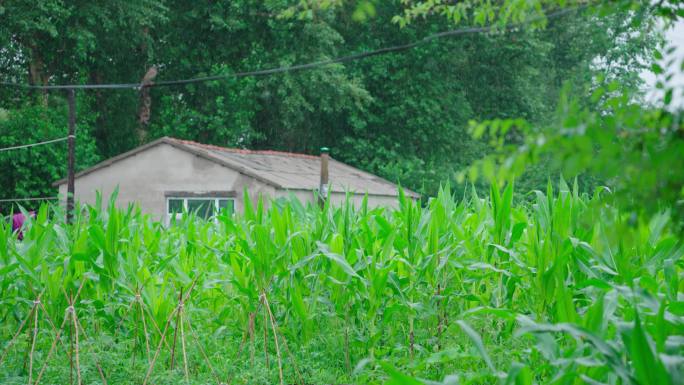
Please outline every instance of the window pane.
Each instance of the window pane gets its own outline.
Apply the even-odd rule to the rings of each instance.
[[[183,199],[169,199],[168,202],[168,212],[169,214],[174,213],[182,213],[183,211]]]
[[[212,217],[214,213],[214,200],[200,199],[188,199],[188,212],[196,212],[196,216],[203,218],[208,219]]]
[[[220,199],[218,203],[219,209],[222,213],[224,211],[230,214],[234,214],[234,200],[230,199]]]

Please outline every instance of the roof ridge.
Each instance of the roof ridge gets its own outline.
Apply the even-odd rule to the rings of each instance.
[[[224,147],[210,144],[206,144],[188,140],[173,138],[169,137],[168,139],[178,142],[182,144],[191,145],[211,150],[222,151],[244,154],[267,155],[285,156],[312,159],[319,159],[318,156],[306,154],[271,150],[255,150],[235,148]]]

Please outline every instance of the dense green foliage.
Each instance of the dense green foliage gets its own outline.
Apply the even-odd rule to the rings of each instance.
[[[653,104],[644,104],[634,93],[631,85],[609,76],[598,76],[582,88],[583,92],[591,95],[589,103],[571,93],[577,89],[568,88],[559,102],[558,111],[550,122],[542,123],[519,117],[510,119],[494,119],[471,123],[470,131],[474,138],[487,138],[493,151],[460,173],[460,181],[467,176],[473,181],[481,176],[494,183],[503,183],[527,173],[530,165],[545,163],[548,171],[560,172],[567,177],[585,174],[598,178],[614,192],[613,196],[623,209],[631,211],[633,216],[642,215],[649,217],[662,210],[670,210],[679,223],[680,230],[684,230],[684,119],[682,107],[672,105],[673,94],[683,89],[672,80],[675,73],[684,74],[684,59],[670,58],[666,63],[663,58],[676,47],[667,46],[653,52],[654,61],[651,67],[657,76],[656,87],[662,90],[662,99]],[[659,11],[675,18],[684,16],[684,3],[661,2]],[[505,140],[512,132],[524,139],[516,143]]]
[[[44,206],[27,228],[23,242],[17,241],[5,224],[0,224],[0,335],[5,356],[0,377],[2,383],[25,383],[28,376],[26,361],[33,362],[34,381],[45,362],[56,332],[40,307],[37,338],[33,343],[29,332],[20,332],[15,345],[7,350],[9,341],[26,318],[26,330],[32,330],[31,303],[42,292],[41,302],[57,330],[67,313],[66,294],[79,293],[74,306],[83,330],[79,332],[79,363],[84,383],[98,383],[97,361],[111,384],[143,382],[151,360],[161,348],[151,376],[154,383],[179,382],[187,369],[191,383],[216,383],[232,377],[232,383],[360,383],[418,384],[410,375],[445,383],[478,384],[682,384],[684,355],[683,246],[672,232],[669,216],[663,212],[647,222],[629,222],[628,215],[604,203],[604,192],[584,197],[561,181],[561,191],[537,191],[531,204],[514,205],[511,185],[501,192],[495,186],[487,200],[472,194],[462,201],[455,201],[447,190],[424,205],[401,198],[398,209],[302,206],[297,201],[247,206],[244,215],[218,217],[214,223],[188,218],[167,228],[134,210],[85,208],[72,226],[62,223],[63,214]],[[66,384],[69,376],[69,330],[68,325],[40,383]],[[177,307],[180,289],[187,299],[179,317]],[[175,346],[175,369],[170,369],[170,350]],[[164,329],[167,343],[159,342]],[[279,381],[279,360],[284,371]]]
[[[0,4],[0,79],[38,84],[132,82],[156,66],[159,81],[304,63],[415,40],[456,25],[497,25],[495,32],[431,41],[408,51],[308,71],[151,90],[151,119],[141,121],[146,95],[129,89],[79,92],[79,168],[165,134],[226,146],[282,149],[314,153],[321,144],[332,147],[334,156],[435,197],[417,203],[401,197],[397,209],[357,207],[305,207],[296,201],[260,202],[235,216],[222,215],[210,223],[190,217],[167,227],[133,209],[84,207],[73,225],[65,225],[60,207],[44,205],[18,241],[6,222],[0,222],[0,383],[20,383],[67,383],[72,375],[83,375],[83,383],[150,383],[192,382],[199,383],[517,384],[684,384],[683,226],[684,222],[684,128],[680,111],[668,109],[673,93],[668,72],[684,63],[653,64],[665,94],[660,105],[643,105],[637,74],[645,62],[662,57],[653,28],[657,16],[672,19],[684,16],[684,4],[676,1],[638,2],[625,0],[577,8],[553,19],[540,18],[545,12],[584,2],[549,0],[382,1],[372,0],[186,2],[177,0],[102,3],[10,0]],[[0,92],[0,147],[64,136],[66,117],[62,94],[1,87]],[[0,197],[50,195],[50,182],[64,175],[64,143],[48,147],[0,154],[4,177]],[[492,183],[488,199],[478,198],[478,185],[464,191],[465,177]],[[547,177],[551,171],[580,177],[571,189],[561,179],[555,192]],[[514,204],[512,183],[498,189],[514,177],[525,193],[548,183],[545,193],[536,189]],[[445,179],[459,182],[456,193],[436,187]],[[523,28],[506,29],[506,23],[535,19]],[[71,314],[67,296],[76,295]]]
[[[26,149],[9,151],[0,155],[0,169],[2,173],[3,186],[2,191],[5,197],[50,197],[55,195],[51,182],[63,176],[66,168],[67,148],[66,140],[55,144]],[[56,105],[48,109],[37,106],[27,106],[21,109],[4,112],[0,112],[0,148],[15,146],[19,143],[32,143],[44,141],[46,138],[53,139],[65,137],[64,128],[66,124],[67,109],[65,105]],[[89,165],[97,159],[95,144],[92,138],[83,134],[79,139],[76,156]],[[82,115],[78,125],[87,125],[87,119]],[[10,208],[10,205],[0,205],[0,208]],[[37,208],[41,202],[34,202]]]
[[[468,120],[523,118],[534,123],[551,123],[564,82],[580,88],[600,73],[609,72],[608,76],[634,89],[643,61],[658,40],[652,29],[653,18],[648,12],[632,13],[616,10],[600,15],[591,9],[581,9],[547,21],[546,28],[522,28],[512,31],[460,36],[437,40],[408,51],[308,71],[151,90],[151,116],[149,124],[139,124],[140,94],[135,90],[96,90],[79,92],[78,114],[87,117],[79,122],[79,143],[96,143],[96,152],[77,157],[78,168],[89,166],[96,160],[111,157],[164,134],[228,147],[263,148],[315,153],[324,145],[331,148],[333,156],[424,193],[435,194],[440,181],[453,180],[454,174],[488,152],[486,145],[467,134]],[[304,63],[418,40],[428,34],[455,28],[454,20],[441,17],[417,18],[400,27],[395,18],[407,9],[401,2],[200,1],[156,0],[96,3],[85,1],[74,2],[10,0],[0,5],[0,80],[36,84],[138,82],[152,65],[158,68],[157,80],[179,79]],[[36,106],[61,106],[64,95],[58,92],[27,91],[1,87],[0,107],[11,113]],[[65,176],[64,166],[45,172],[36,166],[0,186],[0,197],[25,196],[26,191],[15,187],[30,184],[39,192],[49,191],[51,182]],[[546,184],[545,165],[517,182],[524,190]],[[22,142],[23,125],[0,123],[1,133]],[[518,15],[506,21],[516,22],[529,11],[536,18],[538,11],[520,7]],[[588,104],[588,93],[577,93]],[[513,135],[509,140],[516,144],[521,139]],[[0,154],[2,161],[15,155]],[[461,24],[472,24],[466,17]]]

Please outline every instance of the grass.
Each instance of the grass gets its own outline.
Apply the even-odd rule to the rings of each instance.
[[[73,225],[64,225],[59,208],[44,206],[28,225],[23,242],[17,241],[6,224],[0,225],[0,348],[8,352],[0,367],[0,382],[9,384],[34,382],[42,366],[48,361],[42,384],[76,382],[77,374],[66,353],[72,351],[68,326],[50,361],[46,358],[56,335],[45,314],[58,330],[70,297],[79,293],[73,307],[83,328],[79,335],[79,365],[83,383],[103,383],[96,362],[110,384],[141,383],[244,384],[416,383],[505,384],[681,384],[684,380],[684,314],[682,274],[684,248],[678,234],[671,231],[667,212],[643,220],[617,210],[598,193],[589,197],[561,183],[561,191],[532,192],[530,202],[514,203],[512,185],[502,191],[494,187],[486,199],[474,194],[458,202],[447,189],[423,205],[400,196],[398,209],[355,207],[349,202],[338,207],[304,206],[295,201],[258,202],[237,216],[222,215],[210,223],[190,216],[165,228],[133,208],[122,210],[98,205],[84,208]],[[30,311],[38,292],[45,310],[38,313],[38,335],[33,344]],[[10,340],[26,318],[27,326],[10,348]],[[153,371],[148,364],[158,351]],[[28,374],[32,355],[35,369]]]

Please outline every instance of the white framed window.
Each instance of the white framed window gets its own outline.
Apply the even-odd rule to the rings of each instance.
[[[180,219],[183,214],[192,212],[198,217],[206,219],[210,219],[223,212],[227,212],[233,215],[235,208],[235,202],[234,198],[228,197],[223,197],[179,196],[166,196],[167,220],[168,223],[173,218]]]

